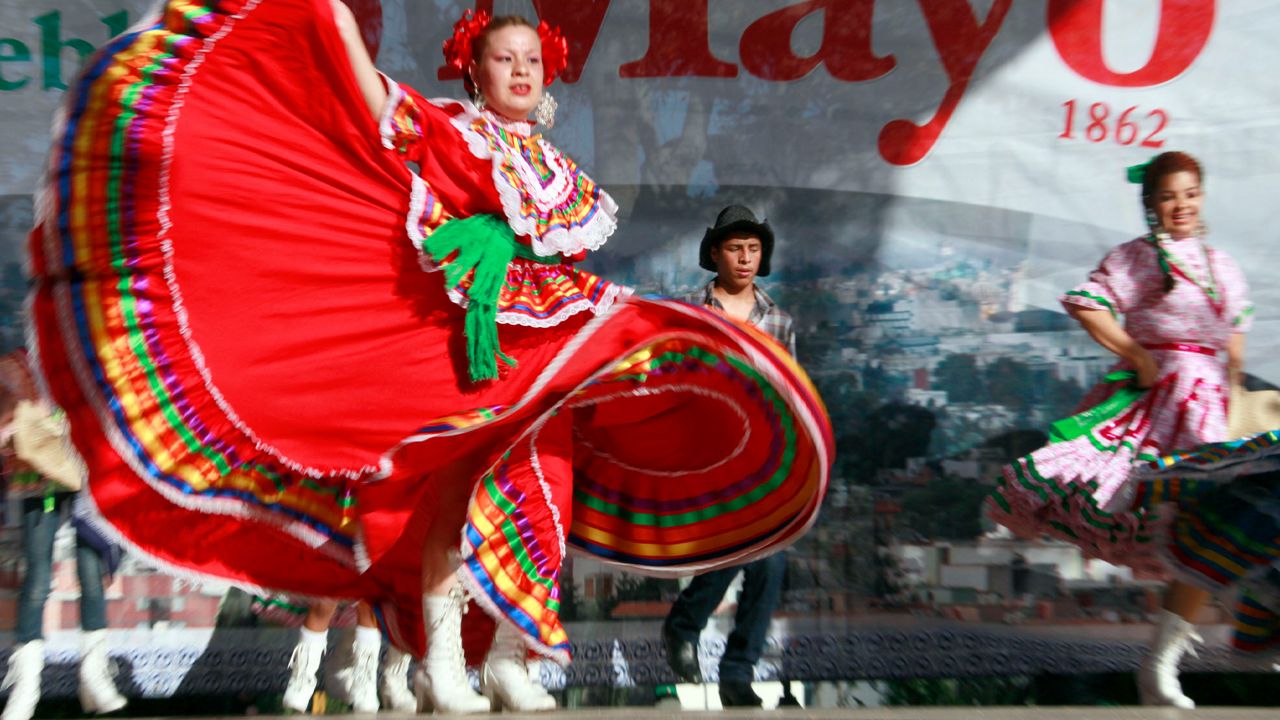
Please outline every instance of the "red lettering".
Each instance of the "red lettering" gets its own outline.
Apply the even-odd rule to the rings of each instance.
[[[740,60],[749,73],[763,79],[775,81],[790,81],[803,77],[823,62],[832,77],[842,81],[853,82],[872,80],[890,72],[896,63],[892,56],[876,57],[871,45],[871,28],[874,0],[809,0],[765,15],[750,25],[743,34],[740,45]],[[818,10],[823,11],[823,36],[820,50],[811,57],[797,57],[792,50],[791,41],[796,26],[805,18]]]
[[[462,71],[447,65],[442,64],[437,71],[437,79],[442,81],[449,80],[460,80],[462,77]],[[493,0],[476,0],[475,7],[475,12],[485,12],[493,15]]]
[[[968,0],[918,0],[950,83],[948,89],[933,118],[922,125],[903,119],[895,120],[885,125],[880,134],[878,146],[881,154],[888,162],[898,165],[909,165],[920,161],[931,150],[962,98],[976,66],[999,30],[1013,0],[994,0],[986,19],[980,24]]]
[[[1085,78],[1103,84],[1121,87],[1146,87],[1170,81],[1185,71],[1202,51],[1211,34],[1215,11],[1215,0],[1162,0],[1157,38],[1151,57],[1145,66],[1130,73],[1117,73],[1108,68],[1103,57],[1102,40],[1103,0],[1050,0],[1048,7],[1048,23],[1051,37],[1058,54],[1073,71]]]
[[[577,0],[573,3],[551,2],[544,0],[533,0],[534,8],[540,19],[548,22],[551,26],[559,28],[566,38],[568,46],[568,64],[559,79],[567,83],[574,83],[579,79],[593,47],[611,0]]]
[[[712,55],[709,46],[708,0],[649,0],[649,48],[642,59],[621,65],[618,76],[625,78],[642,78],[688,76],[707,77],[736,77],[739,71],[736,65],[719,60]]]

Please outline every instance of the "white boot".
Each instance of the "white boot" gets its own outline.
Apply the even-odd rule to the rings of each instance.
[[[317,675],[326,646],[324,640],[308,639],[304,636],[294,648],[289,664],[290,676],[282,701],[284,708],[298,712],[305,712],[317,686]],[[325,633],[317,633],[323,638]]]
[[[527,658],[528,650],[518,630],[508,622],[500,621],[481,673],[481,690],[492,702],[495,709],[506,709],[518,712],[537,712],[554,710],[557,702],[540,684],[531,680]]]
[[[89,713],[110,713],[125,707],[127,703],[126,699],[119,694],[110,673],[106,646],[107,630],[95,630],[82,633],[82,656],[79,669],[79,697],[83,710]]]
[[[1179,659],[1192,647],[1192,641],[1201,641],[1194,631],[1194,625],[1172,612],[1161,610],[1159,623],[1147,654],[1138,672],[1138,682],[1142,705],[1169,706],[1192,710],[1196,704],[1182,692],[1178,676]]]
[[[386,656],[383,662],[380,690],[381,707],[400,713],[414,713],[417,709],[417,702],[413,692],[409,689],[407,676],[412,657],[393,646],[388,646]]]
[[[354,713],[378,713],[377,676],[380,644],[356,642],[353,646],[353,657],[350,690],[350,701]]]
[[[424,595],[424,613],[428,626],[427,653],[416,676],[415,682],[419,712],[434,711],[443,714],[465,714],[486,713],[491,710],[490,701],[472,690],[466,672],[461,637],[461,619],[464,603],[461,587],[456,587],[446,596]]]
[[[10,695],[1,716],[2,720],[28,720],[32,717],[41,693],[41,675],[44,665],[44,641],[39,639],[26,642],[14,649],[10,657],[8,671],[2,685],[10,688]]]

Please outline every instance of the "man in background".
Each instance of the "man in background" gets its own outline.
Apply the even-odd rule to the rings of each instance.
[[[683,682],[700,683],[702,679],[696,650],[700,633],[739,571],[744,577],[733,628],[719,666],[719,696],[724,707],[760,707],[763,701],[751,688],[755,666],[762,655],[772,614],[780,601],[786,565],[785,553],[778,553],[742,566],[726,568],[696,576],[675,601],[663,626],[663,638],[669,665]],[[775,237],[768,222],[758,222],[752,210],[738,204],[722,209],[713,228],[708,228],[701,243],[699,265],[717,274],[705,287],[686,298],[689,303],[706,306],[771,335],[794,356],[795,340],[793,321],[755,282],[757,277],[769,276]]]

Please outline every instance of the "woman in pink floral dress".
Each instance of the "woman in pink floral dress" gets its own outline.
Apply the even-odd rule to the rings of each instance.
[[[1107,513],[1130,508],[1133,498],[1132,470],[1176,450],[1227,439],[1228,374],[1239,372],[1243,364],[1244,334],[1250,327],[1252,309],[1243,272],[1227,253],[1206,243],[1200,217],[1202,172],[1198,161],[1183,153],[1168,152],[1130,171],[1130,181],[1139,182],[1151,232],[1112,249],[1085,283],[1065,293],[1061,300],[1068,311],[1098,343],[1121,359],[1108,376],[1086,396],[1081,413],[1052,424],[1049,445],[1007,466],[986,508],[994,520],[1023,536],[1051,535],[1078,544],[1087,555],[1140,568],[1159,569],[1150,513]]]
[[[1137,676],[1143,704],[1195,708],[1195,703],[1181,691],[1177,664],[1196,638],[1193,620],[1214,591],[1244,589],[1237,616],[1237,645],[1246,649],[1255,635],[1259,646],[1272,641],[1274,611],[1249,584],[1261,580],[1274,582],[1275,521],[1273,476],[1230,482],[1234,472],[1266,472],[1264,449],[1275,443],[1274,433],[1228,445],[1211,446],[1160,474],[1152,468],[1172,465],[1180,456],[1173,453],[1227,440],[1227,407],[1232,377],[1241,371],[1252,311],[1242,271],[1227,253],[1206,244],[1200,219],[1202,171],[1195,159],[1182,153],[1165,153],[1131,171],[1131,181],[1141,182],[1152,233],[1114,248],[1084,284],[1066,293],[1061,300],[1092,337],[1122,360],[1085,401],[1085,411],[1052,425],[1050,445],[1008,466],[988,505],[989,515],[1021,535],[1049,534],[1076,543],[1090,556],[1174,577],[1157,618],[1155,632]],[[1219,477],[1196,475],[1198,465],[1212,469]],[[1124,315],[1123,329],[1115,318]]]

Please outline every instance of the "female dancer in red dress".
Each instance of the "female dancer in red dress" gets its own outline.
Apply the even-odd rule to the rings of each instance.
[[[480,608],[467,622],[497,622],[485,688],[497,701],[527,710],[549,707],[541,692],[516,677],[526,648],[567,663],[570,647],[560,617],[559,571],[569,547],[642,572],[669,576],[745,562],[785,547],[812,524],[827,482],[833,442],[823,407],[805,376],[774,341],[712,313],[670,299],[624,298],[622,288],[576,268],[572,262],[601,246],[615,228],[615,203],[573,163],[533,131],[527,117],[564,61],[564,42],[551,29],[472,16],[461,21],[446,48],[486,99],[482,108],[469,101],[430,101],[375,74],[345,12],[334,13],[328,0],[174,0],[109,45],[88,62],[59,125],[31,244],[34,274],[33,321],[41,367],[90,470],[91,500],[117,539],[175,573],[226,579],[256,591],[371,601],[393,643],[425,658],[419,684],[424,700],[447,712],[489,709],[462,681],[461,587]]]

